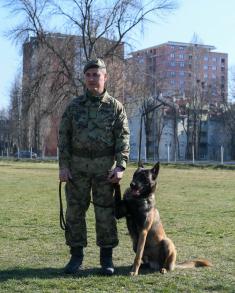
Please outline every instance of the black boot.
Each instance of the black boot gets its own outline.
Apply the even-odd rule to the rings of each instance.
[[[64,273],[69,274],[76,274],[78,272],[81,267],[83,259],[83,247],[71,247],[70,251],[71,255],[71,257],[68,263],[65,267],[64,269]]]
[[[100,248],[100,262],[102,269],[102,274],[105,275],[110,276],[114,274],[114,266],[112,260],[112,248]]]

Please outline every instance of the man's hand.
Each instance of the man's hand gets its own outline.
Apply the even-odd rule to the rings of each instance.
[[[69,169],[67,168],[61,168],[59,171],[59,180],[62,182],[68,182],[71,178],[72,180],[72,176]]]
[[[118,182],[122,179],[124,171],[124,168],[120,167],[116,166],[118,167],[116,167],[109,173],[108,177],[108,181],[112,183],[120,183]]]

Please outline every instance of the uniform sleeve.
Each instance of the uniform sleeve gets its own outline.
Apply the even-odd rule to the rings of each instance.
[[[124,108],[121,104],[117,104],[117,111],[114,128],[115,144],[115,149],[116,165],[121,167],[126,168],[126,164],[129,158],[129,154],[130,150],[129,142],[130,134],[128,124],[127,116]]]
[[[72,124],[70,112],[70,107],[68,106],[63,114],[60,122],[59,131],[58,147],[59,149],[59,167],[62,168],[70,168],[71,156],[71,148],[72,128]]]

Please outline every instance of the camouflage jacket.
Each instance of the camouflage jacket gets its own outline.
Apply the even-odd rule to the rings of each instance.
[[[60,168],[66,167],[70,168],[70,163],[73,156],[87,157],[92,158],[106,156],[114,156],[118,166],[126,167],[126,163],[129,155],[129,133],[128,122],[125,110],[122,104],[111,96],[106,91],[103,95],[98,97],[94,97],[88,93],[84,95],[74,98],[67,107],[61,119],[59,131],[59,162]]]

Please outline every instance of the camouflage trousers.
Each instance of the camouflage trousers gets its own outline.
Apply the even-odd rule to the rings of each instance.
[[[74,175],[71,182],[67,182],[65,188],[67,205],[66,218],[67,229],[65,233],[66,244],[72,247],[80,246],[84,247],[87,246],[87,237],[86,214],[90,204],[91,196],[94,204],[95,219],[96,225],[96,242],[99,247],[114,247],[118,245],[118,240],[116,222],[114,215],[113,205],[114,201],[114,190],[112,185],[107,180],[107,174],[97,175],[77,171]]]

